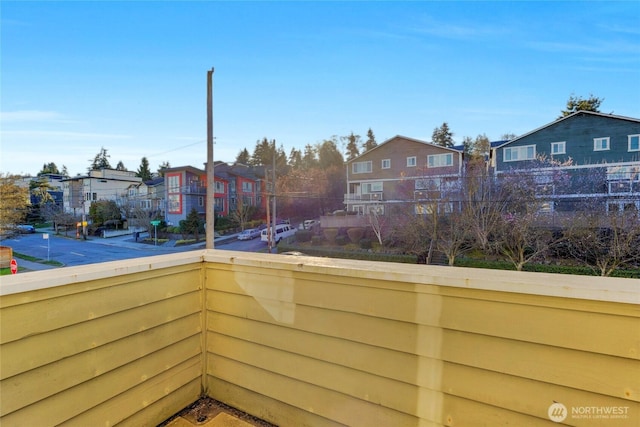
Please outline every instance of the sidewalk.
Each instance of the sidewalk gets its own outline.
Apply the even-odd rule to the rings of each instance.
[[[15,258],[19,269],[22,268],[28,269],[29,271],[42,270],[52,269],[59,268],[58,266],[46,264],[45,263],[30,261],[19,258]],[[17,273],[20,274],[20,271]]]

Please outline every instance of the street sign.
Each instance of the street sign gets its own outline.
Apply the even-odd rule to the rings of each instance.
[[[43,239],[47,240],[48,238],[49,240],[49,234],[47,233],[43,233]]]
[[[156,226],[160,225],[161,221],[159,220],[154,220],[150,222],[151,225]]]
[[[15,259],[11,259],[10,264],[10,270],[12,274],[17,274],[18,269],[17,262]]]

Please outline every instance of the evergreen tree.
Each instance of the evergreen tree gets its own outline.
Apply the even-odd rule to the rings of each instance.
[[[116,170],[121,171],[127,171],[127,169],[124,165],[122,161],[119,161],[117,165],[116,166]]]
[[[474,142],[473,147],[473,153],[475,156],[484,158],[489,155],[490,149],[490,141],[486,134],[482,134],[477,136]]]
[[[359,147],[361,143],[360,141],[361,137],[352,132],[347,136],[341,137],[341,141],[346,142],[346,150],[347,162],[359,156],[360,152]]]
[[[326,140],[321,144],[319,144],[317,148],[318,158],[318,164],[321,169],[327,169],[333,166],[343,167],[344,160],[342,155],[337,146],[335,135],[331,140]]]
[[[204,227],[204,221],[200,217],[196,209],[192,208],[185,220],[181,220],[179,224],[181,232],[188,234],[193,234],[197,242],[199,239],[199,234],[203,231]]]
[[[36,175],[51,174],[60,174],[58,168],[54,162],[50,162],[50,163],[43,164],[42,170]]]
[[[69,177],[69,174],[66,166],[64,165],[63,165],[61,173],[62,176]]]
[[[250,154],[246,148],[245,148],[239,152],[236,158],[236,163],[244,164],[245,165],[249,165],[251,160]]]
[[[273,161],[273,157],[275,148],[275,140],[269,141],[265,136],[262,140],[258,140],[254,149],[250,164],[253,166],[259,166],[272,165]]]
[[[137,171],[136,172],[136,176],[142,178],[142,182],[147,181],[152,179],[152,174],[149,167],[149,163],[147,158],[146,157],[142,157],[140,165]]]
[[[376,141],[375,136],[371,128],[369,128],[367,132],[367,139],[363,146],[363,152],[365,152],[377,146],[377,142]]]
[[[289,157],[289,164],[292,168],[296,169],[302,167],[302,155],[301,151],[295,148],[292,148]]]
[[[574,113],[578,111],[600,112],[599,108],[601,104],[604,100],[604,98],[598,98],[591,94],[590,93],[589,98],[585,99],[581,97],[577,97],[572,94],[567,102],[566,110],[562,110],[560,117],[564,117]]]
[[[305,145],[304,153],[302,159],[302,167],[305,169],[309,169],[317,167],[318,163],[317,155],[317,151],[315,147],[310,144]]]
[[[95,157],[89,168],[89,171],[93,170],[108,169],[112,169],[108,159],[111,156],[107,154],[107,150],[103,146],[99,153]]]
[[[160,164],[157,170],[157,173],[159,177],[164,177],[165,171],[167,169],[171,168],[170,162],[166,161]]]
[[[449,148],[454,146],[453,135],[448,126],[447,122],[443,122],[443,123],[440,127],[436,127],[433,132],[432,136],[432,140],[433,144],[439,145],[445,147],[449,147]]]
[[[464,154],[472,154],[474,142],[472,138],[466,135],[463,139],[463,150]]]

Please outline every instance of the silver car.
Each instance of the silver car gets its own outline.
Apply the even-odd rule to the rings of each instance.
[[[251,240],[260,236],[260,232],[262,232],[258,229],[257,228],[253,229],[247,229],[241,232],[238,236],[238,240]]]

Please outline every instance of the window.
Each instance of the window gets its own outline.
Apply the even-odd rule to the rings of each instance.
[[[387,169],[391,168],[391,160],[389,159],[383,159],[381,162],[381,168],[383,169]]]
[[[180,175],[170,175],[167,177],[168,189],[168,193],[176,193],[180,192]]]
[[[214,189],[215,187],[215,192],[220,193],[224,193],[224,183],[219,181],[216,181],[215,184]]]
[[[173,213],[178,214],[182,213],[181,204],[181,196],[178,194],[169,194],[168,197],[168,209],[169,213]]]
[[[417,164],[417,160],[415,156],[411,156],[413,157],[407,157],[406,167],[415,167]]]
[[[566,152],[566,143],[567,142],[564,141],[560,142],[555,142],[551,143],[551,155],[565,154]]]
[[[594,151],[602,151],[609,150],[609,137],[605,137],[601,138],[594,138]]]
[[[245,192],[252,192],[253,187],[251,182],[242,182],[242,191]]]
[[[199,196],[198,199],[198,205],[199,207],[203,207],[204,205],[204,198],[203,196]]]
[[[383,190],[383,183],[381,182],[374,182],[370,183],[364,183],[362,186],[362,193],[365,194],[378,192],[382,192]]]
[[[535,159],[536,152],[535,145],[528,145],[530,146],[513,147],[505,148],[503,154],[503,161],[505,162],[518,161],[531,160]]]
[[[363,162],[356,162],[352,164],[352,172],[355,174],[364,173],[368,173],[372,172],[372,162],[370,161],[367,161]]]
[[[429,155],[427,158],[428,167],[431,168],[440,167],[453,166],[453,153],[445,153],[447,154]]]
[[[219,212],[223,212],[224,210],[224,198],[215,198],[215,203],[214,207],[215,211]]]
[[[640,135],[629,135],[628,138],[628,151],[640,151]]]

